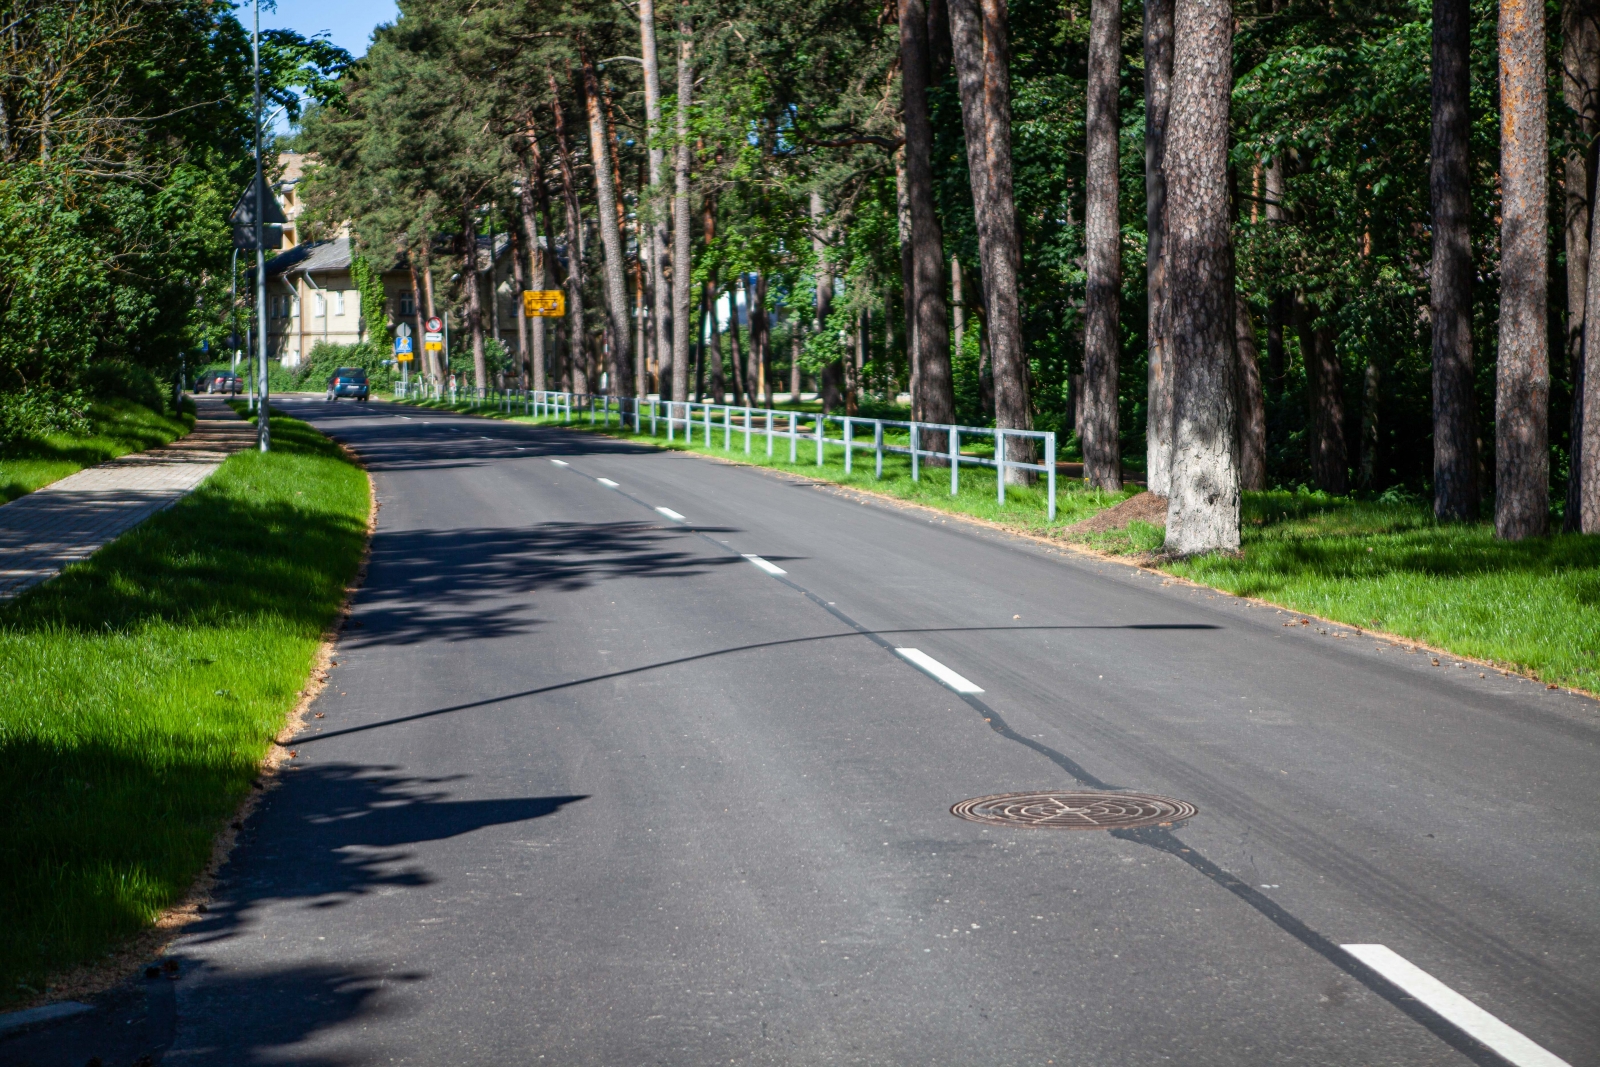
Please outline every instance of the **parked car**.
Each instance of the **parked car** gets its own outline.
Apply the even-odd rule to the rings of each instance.
[[[242,381],[235,372],[224,370],[215,370],[204,373],[197,381],[194,389],[210,394],[220,393],[239,395],[242,391]]]
[[[369,397],[369,384],[366,370],[362,368],[338,368],[328,380],[326,399],[331,402],[335,401],[340,397],[352,397],[360,401],[367,401]]]

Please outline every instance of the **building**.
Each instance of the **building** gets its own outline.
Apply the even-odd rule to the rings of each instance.
[[[398,263],[383,273],[387,322],[375,325],[363,321],[360,296],[351,273],[352,248],[348,227],[332,240],[301,243],[298,223],[303,207],[297,188],[307,164],[303,154],[286,152],[279,155],[281,178],[272,186],[287,219],[279,253],[266,263],[269,356],[289,367],[297,366],[317,343],[348,344],[392,337],[392,327],[403,321],[417,326],[410,271]],[[486,306],[486,329],[512,352],[517,351],[517,294],[513,273],[510,236],[502,233],[493,236],[493,255],[489,236],[479,236],[479,271],[488,272],[492,261],[495,304]],[[437,293],[460,267],[456,257],[447,253],[435,255]]]

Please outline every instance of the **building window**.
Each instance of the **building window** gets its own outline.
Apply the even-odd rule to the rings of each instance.
[[[321,291],[317,291],[314,295],[314,304],[313,317],[325,317],[327,312],[326,305],[326,298],[325,293]]]
[[[408,292],[404,292],[400,295],[399,302],[399,306],[400,314],[407,317],[415,315],[415,307],[412,294]]]
[[[345,291],[338,291],[334,293],[335,307],[335,315],[342,317],[345,315]]]

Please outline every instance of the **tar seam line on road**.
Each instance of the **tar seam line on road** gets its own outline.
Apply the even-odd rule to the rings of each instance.
[[[1345,951],[1270,898],[1187,846],[1170,830],[1158,827],[1135,830],[1112,830],[1112,836],[1168,852],[1238,898],[1275,925],[1401,1011],[1480,1067],[1505,1067],[1509,1062],[1370,966]],[[974,709],[995,732],[1044,756],[1090,788],[1110,791],[1125,788],[1106,784],[1063,753],[1013,731],[998,713],[977,696],[945,687]],[[892,643],[787,576],[774,576],[774,580],[787,586],[890,654],[897,662],[911,666]],[[723,554],[743,559],[743,554],[689,526],[689,532]],[[653,507],[617,486],[613,491],[650,511]],[[575,468],[576,473],[602,481]]]

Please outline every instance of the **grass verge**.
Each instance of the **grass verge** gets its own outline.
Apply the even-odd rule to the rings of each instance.
[[[1425,504],[1406,501],[1360,501],[1308,493],[1275,491],[1244,494],[1242,553],[1236,557],[1210,556],[1156,564],[1167,572],[1235,594],[1259,599],[1354,626],[1389,633],[1538,677],[1547,683],[1600,692],[1600,537],[1562,534],[1520,542],[1497,541],[1491,524],[1439,524]],[[1126,530],[1083,539],[1089,546],[1116,554],[1146,554],[1160,550],[1164,529],[1134,522]]]
[[[660,422],[660,435],[634,434],[627,427],[590,425],[587,414],[576,415],[571,423],[507,414],[485,407],[474,408],[462,403],[411,401],[412,406],[455,411],[522,423],[549,425],[647,443],[665,449],[688,451],[753,465],[780,469],[841,485],[860,488],[950,513],[982,519],[1039,536],[1055,536],[1067,527],[1116,504],[1137,492],[1133,488],[1114,494],[1090,488],[1077,479],[1057,478],[1057,517],[1048,520],[1047,495],[1043,480],[1035,486],[1007,486],[1006,504],[999,504],[996,474],[992,469],[961,466],[957,494],[950,493],[950,467],[922,464],[919,479],[913,480],[908,456],[885,454],[882,478],[876,478],[874,454],[870,449],[856,449],[850,472],[845,469],[843,445],[825,444],[822,465],[817,465],[815,440],[800,436],[796,448],[796,463],[789,463],[789,438],[775,435],[772,442],[773,456],[767,456],[767,441],[759,427],[751,434],[748,453],[742,428],[733,427],[730,447],[723,448],[728,436],[720,424],[713,424],[710,446],[704,444],[704,429],[697,425],[695,444],[686,444],[680,434],[672,444],[665,439],[665,419]],[[990,441],[982,439],[970,455],[992,457]],[[837,427],[829,426],[829,434],[838,434]],[[870,433],[863,443],[870,444]]]
[[[297,701],[325,633],[336,617],[364,550],[369,512],[368,478],[335,445],[302,422],[273,416],[273,453],[236,453],[193,495],[125,535],[91,558],[0,608],[0,670],[8,693],[0,708],[0,909],[8,927],[0,945],[0,1005],[33,998],[53,972],[99,959],[183,897],[210,858],[214,837],[250,790],[269,746]]]
[[[87,436],[56,435],[23,438],[0,447],[0,504],[11,500],[86,468],[126,454],[164,445],[188,433],[195,421],[191,410],[178,417],[162,414],[131,401],[118,399],[93,403],[88,414],[93,431]]]

